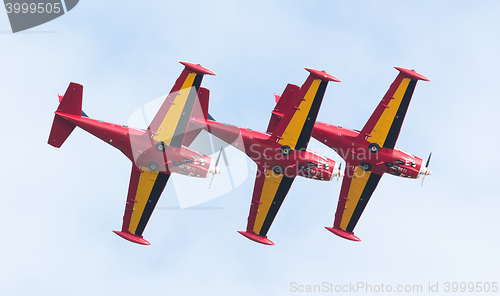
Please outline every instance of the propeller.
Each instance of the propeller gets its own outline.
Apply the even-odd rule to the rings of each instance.
[[[342,162],[340,162],[339,169],[339,174],[337,176],[337,184],[338,182],[340,177],[340,173],[342,169]]]
[[[210,191],[211,186],[216,173],[218,162],[219,164],[220,157],[223,152],[223,148],[221,146],[221,149],[216,160],[215,166],[214,168],[214,172],[212,172],[212,177],[209,184],[208,191]]]
[[[426,171],[424,171],[421,185],[422,187],[425,179],[425,176],[431,174],[431,171],[427,168],[429,168],[430,160],[431,160],[432,152],[429,155],[429,156],[427,160],[425,168],[426,168]]]

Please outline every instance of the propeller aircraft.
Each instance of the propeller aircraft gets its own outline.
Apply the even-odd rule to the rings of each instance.
[[[205,178],[221,172],[210,157],[188,148],[185,141],[189,119],[198,109],[194,107],[198,103],[198,98],[205,89],[200,87],[204,75],[215,75],[215,73],[199,65],[186,62],[181,62],[185,67],[147,129],[143,130],[115,124],[89,118],[82,110],[83,85],[71,82],[64,96],[60,100],[60,105],[56,111],[48,142],[52,146],[59,148],[77,126],[90,133],[122,152],[132,162],[132,166],[129,187],[121,231],[114,231],[118,236],[135,243],[145,245],[150,244],[142,235],[171,174],[175,173],[198,178]]]
[[[343,180],[333,227],[324,227],[336,235],[349,240],[360,241],[358,237],[354,235],[353,231],[382,176],[386,173],[400,177],[413,179],[432,174],[429,165],[431,156],[430,154],[425,165],[422,159],[395,147],[408,107],[418,80],[429,81],[426,77],[412,70],[396,67],[400,72],[361,131],[349,129],[320,122],[316,122],[312,132],[312,136],[338,153],[346,162],[346,172]]]
[[[280,98],[276,97],[278,102],[272,113],[266,133],[222,123],[215,121],[208,113],[208,96],[200,96],[200,102],[205,118],[192,118],[191,123],[195,126],[189,130],[203,129],[247,154],[258,166],[246,231],[238,231],[245,237],[256,242],[267,245],[275,245],[272,241],[267,238],[267,234],[294,180],[298,176],[312,179],[329,181],[343,173],[339,170],[339,164],[332,160],[307,149],[311,134],[328,82],[332,81],[341,82],[337,78],[323,71],[304,68],[311,73],[301,87],[289,83]]]

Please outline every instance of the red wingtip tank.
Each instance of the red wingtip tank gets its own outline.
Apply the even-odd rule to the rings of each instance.
[[[187,67],[193,71],[199,74],[216,75],[216,73],[204,67],[199,64],[196,64],[188,62],[183,61],[179,61],[181,64]]]
[[[138,236],[130,233],[119,231],[112,231],[121,237],[127,240],[138,244],[145,245],[150,245],[150,243],[141,236]]]
[[[337,228],[329,227],[324,227],[328,230],[336,235],[349,240],[354,241],[362,241],[358,237],[353,234],[355,233],[350,233]]]
[[[238,231],[238,233],[242,234],[242,235],[251,240],[265,245],[274,245],[274,243],[266,237],[255,234],[248,232],[242,231]]]
[[[303,68],[308,71],[312,74],[320,79],[324,80],[337,82],[341,82],[340,79],[339,79],[332,75],[327,73],[328,72],[317,70],[318,69],[307,68]]]
[[[404,75],[412,79],[417,80],[430,81],[428,78],[423,75],[418,73],[414,70],[407,69],[402,67],[393,67],[398,70]]]

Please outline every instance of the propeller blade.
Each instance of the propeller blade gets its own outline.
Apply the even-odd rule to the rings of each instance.
[[[432,151],[429,155],[429,156],[426,163],[426,168],[430,167],[429,166],[432,154]],[[422,180],[421,185],[422,187],[425,179],[426,174],[424,174]]]
[[[222,154],[223,148],[221,148],[221,149],[216,160],[215,166],[217,166],[219,162],[221,154]]]
[[[219,162],[220,158],[220,157],[223,152],[223,148],[221,146],[221,149],[216,160],[215,166],[216,168]],[[214,174],[213,172],[212,177],[209,184],[208,190],[209,192],[214,178],[215,176],[215,172]]]
[[[213,174],[209,184],[208,190],[209,192],[214,178],[215,174]]]
[[[229,164],[226,153],[225,154],[225,149],[224,151],[222,147],[221,149],[223,158],[226,166],[229,167]]]
[[[342,161],[339,166],[339,174],[337,176],[337,184],[339,180],[339,179],[342,166]]]

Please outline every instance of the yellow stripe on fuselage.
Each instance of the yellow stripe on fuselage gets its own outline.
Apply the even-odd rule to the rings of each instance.
[[[351,181],[346,202],[340,225],[341,230],[345,230],[346,229],[357,205],[364,189],[371,174],[371,171],[365,171],[359,167],[356,167],[356,171],[355,171]]]
[[[388,107],[384,111],[375,125],[371,132],[371,136],[367,140],[372,143],[377,143],[382,148],[384,144],[395,117],[403,98],[410,81],[410,78],[404,78],[394,94],[393,99],[391,99],[387,105]]]
[[[135,200],[137,201],[134,205],[129,226],[129,231],[134,235],[136,230],[152,190],[158,176],[158,171],[155,172],[147,170],[141,173],[138,184],[137,191],[135,196]]]
[[[266,172],[265,180],[264,182],[260,199],[261,204],[259,204],[258,208],[258,212],[256,215],[253,231],[257,234],[259,234],[274,199],[279,186],[283,178],[283,174],[277,176],[273,171],[268,169]]]
[[[161,141],[165,142],[167,146],[170,145],[173,136],[180,119],[183,110],[197,74],[195,73],[189,73],[187,77],[177,95],[174,100],[174,104],[171,105],[161,124],[156,132],[157,134],[152,138],[157,141]]]
[[[282,145],[287,145],[293,149],[295,149],[296,144],[304,126],[308,115],[321,82],[321,79],[315,79],[311,84],[303,100],[299,106],[299,110],[295,112],[292,118],[289,122],[282,136],[283,138],[277,142]]]

